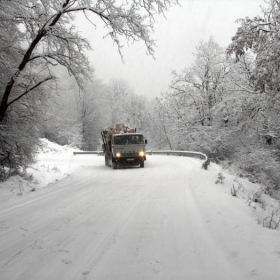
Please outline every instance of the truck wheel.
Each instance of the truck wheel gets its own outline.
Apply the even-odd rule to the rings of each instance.
[[[144,168],[144,160],[140,162],[140,167],[143,168]]]
[[[105,154],[105,164],[106,166],[110,166],[109,163],[108,156],[109,155]]]

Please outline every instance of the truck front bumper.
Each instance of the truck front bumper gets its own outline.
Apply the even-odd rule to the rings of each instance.
[[[115,162],[121,165],[138,165],[145,160],[146,160],[146,156],[142,157],[119,157],[115,158]]]

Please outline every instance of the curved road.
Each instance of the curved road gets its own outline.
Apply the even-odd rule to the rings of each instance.
[[[254,231],[263,230],[250,215],[250,208],[221,190],[221,186],[214,183],[218,173],[214,170],[206,171],[201,168],[202,161],[183,157],[149,156],[145,168],[134,168],[113,170],[105,166],[103,157],[82,155],[71,158],[71,162],[65,162],[69,167],[70,176],[54,185],[22,197],[7,201],[0,206],[0,280],[33,280],[55,279],[59,280],[108,279],[132,280],[137,279],[222,279],[279,279],[280,252],[273,248],[267,248],[266,241],[258,238]],[[241,215],[234,210],[239,207],[244,207],[245,215]],[[275,235],[276,231],[269,231],[269,236],[279,240],[279,236]],[[254,230],[248,232],[240,225],[244,224]],[[266,252],[261,251],[262,246],[266,247]]]

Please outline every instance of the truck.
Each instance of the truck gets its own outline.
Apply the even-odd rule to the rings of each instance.
[[[105,165],[114,169],[116,169],[121,166],[136,166],[138,165],[142,168],[144,168],[144,163],[146,160],[146,147],[147,141],[141,133],[137,133],[136,128],[130,129],[127,125],[123,124],[116,124],[115,126],[104,129],[101,133],[103,142],[102,146],[105,157]]]

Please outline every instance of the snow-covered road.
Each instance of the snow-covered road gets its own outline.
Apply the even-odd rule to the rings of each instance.
[[[233,185],[228,176],[224,185],[215,184],[219,167],[212,164],[207,172],[201,168],[202,160],[181,157],[149,156],[145,168],[133,168],[113,170],[105,166],[103,157],[92,155],[80,155],[56,164],[67,166],[70,176],[56,184],[29,194],[5,201],[0,207],[0,280],[43,280],[118,279],[122,280],[147,279],[201,279],[205,280],[246,279],[280,279],[280,238],[279,230],[274,231],[264,228],[256,222],[256,210],[249,206],[242,200],[231,196],[226,184]]]

